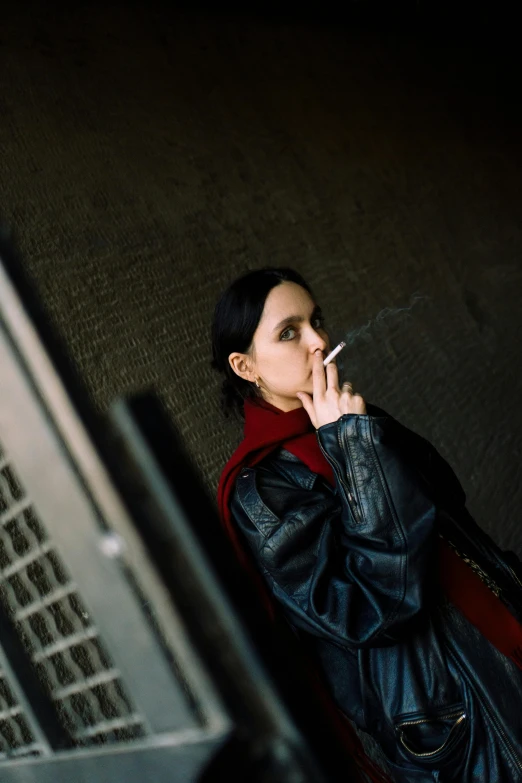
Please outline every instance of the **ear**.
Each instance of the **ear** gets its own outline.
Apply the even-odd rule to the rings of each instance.
[[[248,358],[245,354],[237,353],[238,352],[230,354],[229,359],[230,366],[237,375],[245,380],[252,382],[255,380],[255,373],[250,367]]]

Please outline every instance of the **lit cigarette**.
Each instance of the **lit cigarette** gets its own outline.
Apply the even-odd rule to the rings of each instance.
[[[334,359],[337,355],[346,345],[345,341],[341,341],[333,350],[328,356],[324,359],[323,364],[324,367]]]

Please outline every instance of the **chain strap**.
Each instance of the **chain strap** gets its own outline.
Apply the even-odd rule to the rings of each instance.
[[[486,585],[498,599],[502,597],[502,590],[496,582],[471,558],[463,552],[450,540],[440,533],[438,535],[446,541],[446,542],[452,549],[472,570]]]

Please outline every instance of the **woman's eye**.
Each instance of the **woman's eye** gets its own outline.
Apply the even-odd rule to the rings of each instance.
[[[317,316],[314,320],[314,322],[316,322],[320,325],[316,328],[323,328],[325,320],[324,316]],[[285,341],[290,341],[285,339],[285,335],[289,332],[291,332],[296,331],[292,328],[288,328],[290,329],[285,330],[280,336],[281,339]],[[288,339],[292,339],[294,338],[290,338]]]

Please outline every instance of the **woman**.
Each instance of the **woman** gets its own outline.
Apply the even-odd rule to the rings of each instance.
[[[212,329],[213,368],[223,373],[223,409],[244,415],[244,440],[223,470],[217,495],[221,519],[245,563],[253,561],[270,595],[315,660],[336,704],[357,726],[377,740],[397,781],[443,781],[509,783],[522,780],[522,569],[515,554],[500,550],[472,519],[465,506],[465,494],[455,474],[430,443],[354,392],[348,383],[339,388],[336,364],[322,365],[331,347],[322,315],[308,284],[294,270],[266,268],[248,273],[234,282],[217,302]]]

